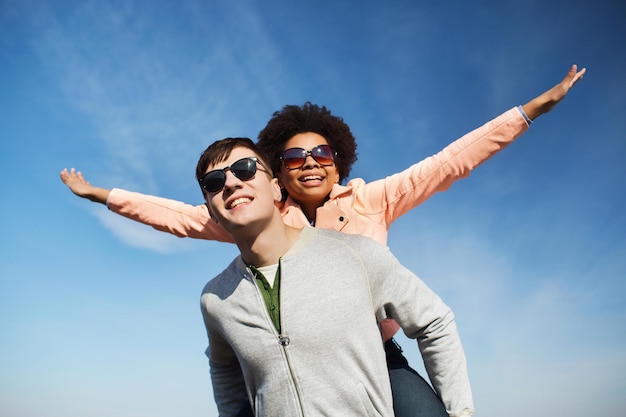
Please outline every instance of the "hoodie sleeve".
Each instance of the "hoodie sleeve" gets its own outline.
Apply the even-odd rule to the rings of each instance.
[[[372,241],[364,243],[370,248],[366,251],[370,255],[363,259],[367,267],[372,296],[378,319],[392,318],[400,325],[407,337],[416,339],[429,377],[436,391],[442,400],[449,415],[454,417],[471,415],[474,410],[472,393],[468,375],[465,355],[452,310],[419,278],[406,268],[401,265],[388,249]]]

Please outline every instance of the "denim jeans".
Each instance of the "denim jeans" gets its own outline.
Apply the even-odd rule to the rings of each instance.
[[[394,340],[390,339],[385,344],[385,349],[392,391],[394,412],[396,417],[449,417],[442,402],[430,385],[414,370],[410,367],[400,348]],[[246,403],[241,409],[236,417],[254,417],[250,404]]]
[[[237,414],[236,417],[255,417],[250,404],[249,402],[246,402]]]
[[[414,370],[409,365],[400,348],[394,340],[390,339],[385,344],[385,351],[387,355],[387,364],[389,371],[391,385],[393,398],[393,406],[396,417],[449,417],[441,400],[428,383]]]

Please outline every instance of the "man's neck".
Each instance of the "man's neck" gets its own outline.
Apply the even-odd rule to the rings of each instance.
[[[247,234],[239,233],[233,233],[233,237],[241,253],[243,259],[246,263],[259,267],[267,266],[278,263],[280,257],[289,251],[300,235],[301,229],[297,229],[284,224],[279,215],[277,224],[276,220],[267,225],[260,232]]]

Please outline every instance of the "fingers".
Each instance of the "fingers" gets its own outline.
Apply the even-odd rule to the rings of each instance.
[[[68,172],[67,168],[64,168],[60,173],[60,177],[63,183],[67,184],[68,181],[70,176],[70,172]]]
[[[61,181],[68,185],[73,184],[85,184],[90,185],[88,181],[85,180],[81,172],[74,169],[76,168],[71,168],[68,172],[68,168],[64,168],[60,173]]]
[[[72,168],[69,170],[66,168],[64,168],[60,173],[63,177],[73,176],[77,173],[76,172],[74,168]]]
[[[583,69],[576,73],[574,78],[572,81],[572,86],[581,79],[582,79],[584,75],[586,72],[586,68],[583,68]]]
[[[573,64],[568,72],[568,73],[565,78],[564,81],[568,88],[569,89],[581,79],[582,79],[584,75],[586,72],[586,68],[581,69],[583,70],[577,71],[577,65]]]

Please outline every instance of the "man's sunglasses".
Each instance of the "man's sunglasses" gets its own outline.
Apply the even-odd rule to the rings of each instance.
[[[210,171],[206,173],[198,180],[202,188],[209,193],[214,193],[223,189],[226,181],[226,173],[229,169],[235,177],[243,181],[247,181],[252,179],[258,170],[265,172],[269,174],[269,170],[265,169],[264,165],[255,157],[247,157],[236,161],[228,167],[223,168]],[[264,168],[256,166],[259,165]]]
[[[336,154],[329,145],[319,145],[310,150],[306,150],[302,148],[292,148],[285,150],[281,158],[285,167],[289,170],[301,168],[305,163],[306,159],[309,155],[322,166],[334,165]]]

